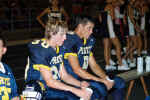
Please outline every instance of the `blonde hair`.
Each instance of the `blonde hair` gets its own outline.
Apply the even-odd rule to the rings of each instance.
[[[68,26],[66,22],[64,21],[52,21],[54,22],[48,21],[45,28],[45,37],[46,39],[50,39],[52,35],[56,35],[59,31],[60,33],[61,28],[62,29],[65,31],[69,30],[68,29]]]

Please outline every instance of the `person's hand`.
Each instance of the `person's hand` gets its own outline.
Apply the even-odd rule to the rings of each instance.
[[[83,88],[87,88],[89,85],[89,83],[85,81],[82,81],[80,85],[82,85],[79,87]]]
[[[87,88],[82,88],[81,91],[82,89],[81,98],[84,100],[90,100],[92,93],[91,91],[87,90]]]
[[[114,81],[112,80],[110,80],[104,79],[103,82],[106,86],[109,91],[114,85]]]
[[[77,89],[78,88],[74,88],[70,91],[73,93],[84,100],[90,100],[91,96],[93,92],[89,91],[87,88],[83,88]]]

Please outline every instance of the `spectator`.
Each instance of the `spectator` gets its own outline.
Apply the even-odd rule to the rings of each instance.
[[[0,61],[0,100],[19,100],[17,91],[17,87],[15,79],[11,70],[8,65]],[[1,36],[0,37],[0,59],[1,61],[2,57],[6,52],[7,51],[5,39]]]

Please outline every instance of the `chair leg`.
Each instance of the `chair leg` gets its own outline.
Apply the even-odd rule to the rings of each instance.
[[[145,95],[148,96],[149,96],[145,82],[143,76],[141,76],[140,79],[142,83],[142,85],[144,89]]]
[[[128,91],[126,96],[126,100],[128,100],[129,97],[134,84],[135,80],[131,80],[129,86]]]

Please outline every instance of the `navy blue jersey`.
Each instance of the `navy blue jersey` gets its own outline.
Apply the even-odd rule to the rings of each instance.
[[[76,34],[70,35],[72,34],[67,34],[67,40],[65,40],[64,44],[65,48],[66,46],[68,50],[65,52],[65,56],[63,57],[65,57],[64,64],[68,72],[71,74],[70,70],[71,71],[69,68],[71,68],[67,59],[67,56],[70,55],[77,56],[79,61],[79,63],[83,70],[84,69],[86,70],[88,68],[88,64],[89,58],[92,54],[92,49],[95,42],[95,40],[92,36],[90,37],[86,40],[87,39],[82,39],[78,36]]]
[[[17,87],[15,79],[11,70],[8,66],[9,65],[7,65],[4,63],[0,62],[0,100],[10,100],[14,97],[18,96],[17,89]]]
[[[44,68],[50,71],[52,71],[53,77],[54,79],[59,80],[60,80],[60,76],[59,72],[60,68],[63,63],[64,47],[60,47],[56,48],[56,50],[53,48],[48,46],[46,43],[45,39],[40,39],[42,40],[36,40],[32,42],[28,45],[30,53],[28,66],[27,67],[27,76],[26,81],[34,80],[38,80],[44,83],[45,85],[45,82],[40,73],[39,68]]]

